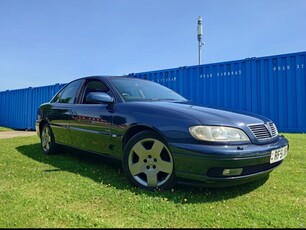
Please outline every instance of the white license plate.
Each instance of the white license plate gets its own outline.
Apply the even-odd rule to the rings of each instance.
[[[287,156],[288,150],[288,146],[284,146],[286,147],[283,147],[279,149],[273,150],[271,153],[270,162],[271,164],[278,161],[282,160]]]

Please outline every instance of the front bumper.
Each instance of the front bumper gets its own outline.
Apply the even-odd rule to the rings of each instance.
[[[169,143],[170,150],[173,154],[175,165],[175,172],[180,181],[196,184],[202,184],[206,186],[217,187],[226,187],[249,182],[260,178],[266,176],[274,169],[282,163],[281,161],[270,164],[271,151],[277,149],[288,146],[288,142],[286,138],[280,136],[276,142],[264,145],[256,145],[252,144],[244,145],[228,145],[224,146],[218,145],[202,145],[178,143]],[[236,169],[238,168],[243,170],[239,175],[231,176],[226,176],[222,175],[223,169]]]

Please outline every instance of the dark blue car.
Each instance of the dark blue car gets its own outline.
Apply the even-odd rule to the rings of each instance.
[[[174,187],[177,182],[200,184],[208,186],[229,186],[249,182],[266,176],[274,169],[282,163],[288,152],[288,142],[284,137],[279,135],[275,124],[270,120],[264,117],[256,115],[249,115],[199,106],[194,104],[171,90],[154,82],[130,77],[93,76],[75,80],[68,84],[55,95],[51,101],[40,106],[36,123],[36,131],[41,140],[42,151],[46,154],[51,154],[55,152],[58,145],[64,145],[114,158],[122,161],[122,166],[125,174],[133,185],[148,189],[169,189]]]

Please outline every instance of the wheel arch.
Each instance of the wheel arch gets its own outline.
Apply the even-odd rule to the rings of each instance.
[[[136,125],[131,127],[130,127],[126,132],[123,138],[123,142],[122,144],[123,150],[131,138],[137,134],[143,131],[152,131],[156,133],[158,135],[167,143],[166,139],[162,133],[157,129],[149,126],[143,125]]]

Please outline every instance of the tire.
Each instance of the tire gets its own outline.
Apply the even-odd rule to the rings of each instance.
[[[45,123],[41,131],[41,136],[40,138],[41,142],[41,146],[43,153],[48,155],[56,153],[55,152],[56,148],[54,136],[52,131],[49,125],[49,124]]]
[[[176,179],[175,174],[173,157],[166,143],[159,135],[152,131],[142,131],[131,138],[125,147],[124,152],[123,160],[122,162],[123,170],[125,174],[132,184],[138,187],[150,190],[160,189],[163,190],[170,189],[174,187],[176,183]]]

